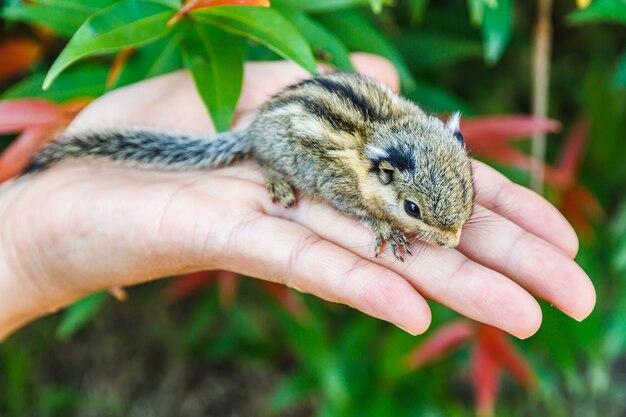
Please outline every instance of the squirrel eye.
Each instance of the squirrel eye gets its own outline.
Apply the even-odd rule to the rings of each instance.
[[[454,134],[455,139],[457,139],[461,144],[461,145],[465,146],[465,141],[463,136],[460,131],[456,131]]]
[[[405,204],[404,205],[405,211],[408,215],[417,219],[420,219],[421,215],[420,209],[419,208],[417,204],[409,200],[405,200]]]

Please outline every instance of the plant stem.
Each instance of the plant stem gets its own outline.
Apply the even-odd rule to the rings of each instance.
[[[533,60],[533,115],[538,118],[547,118],[547,113],[550,70],[550,58],[552,38],[551,13],[552,7],[552,0],[538,0],[538,15],[535,30]],[[538,133],[533,136],[532,147],[531,178],[531,188],[541,194],[543,190],[544,177],[545,143],[546,137],[545,133]]]

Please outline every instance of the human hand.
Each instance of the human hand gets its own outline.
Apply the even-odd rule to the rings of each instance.
[[[117,286],[126,286],[160,277],[201,270],[225,269],[283,284],[334,302],[345,303],[373,316],[393,323],[414,334],[424,332],[432,318],[424,297],[440,302],[468,317],[495,326],[524,339],[540,327],[541,310],[533,295],[549,302],[578,320],[585,318],[595,305],[595,292],[589,279],[572,260],[579,242],[570,226],[549,203],[480,162],[473,163],[477,190],[476,225],[468,225],[456,250],[423,246],[403,264],[391,256],[373,259],[373,239],[368,229],[323,204],[300,198],[296,208],[285,209],[269,201],[261,173],[253,161],[207,172],[163,172],[82,162],[63,164],[42,173],[5,184],[0,191],[0,337],[42,315],[66,305],[94,291]],[[206,133],[214,130],[187,72],[182,71],[116,90],[95,101],[79,115],[69,129],[83,129],[109,125],[135,125]],[[238,123],[244,123],[271,94],[307,75],[293,63],[249,63],[237,115]],[[374,56],[354,55],[355,64],[358,70],[398,88],[397,75],[388,62]]]

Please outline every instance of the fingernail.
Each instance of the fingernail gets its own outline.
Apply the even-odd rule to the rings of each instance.
[[[407,333],[413,336],[415,336],[419,333],[411,331],[404,327],[400,325],[393,323],[394,325]]]
[[[582,318],[564,309],[560,308],[558,309],[562,311],[562,312],[578,322],[582,322],[583,321],[585,317],[582,317]]]
[[[558,309],[562,312],[578,322],[582,322],[586,317],[582,317],[582,318],[572,313],[566,309],[556,305],[552,304],[551,303],[551,307],[554,307]]]

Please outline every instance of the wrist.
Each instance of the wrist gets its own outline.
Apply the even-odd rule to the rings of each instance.
[[[144,172],[131,172],[118,167],[90,167],[68,166],[5,184],[0,191],[0,339],[32,320],[61,308],[93,292],[117,286],[132,285],[152,279],[194,270],[210,268],[210,246],[203,252],[193,250],[194,244],[187,246],[190,235],[189,230],[172,228],[178,223],[166,217],[177,216],[184,208],[186,191],[173,198],[181,187],[176,181],[154,180],[155,174]]]
[[[35,253],[25,253],[21,251],[14,237],[17,228],[15,215],[10,214],[15,212],[15,205],[27,185],[21,180],[14,180],[4,183],[0,188],[0,340],[4,339],[10,333],[21,326],[39,316],[45,314],[45,308],[52,309],[53,305],[44,306],[40,301],[40,292],[27,272],[26,259],[36,257]]]

